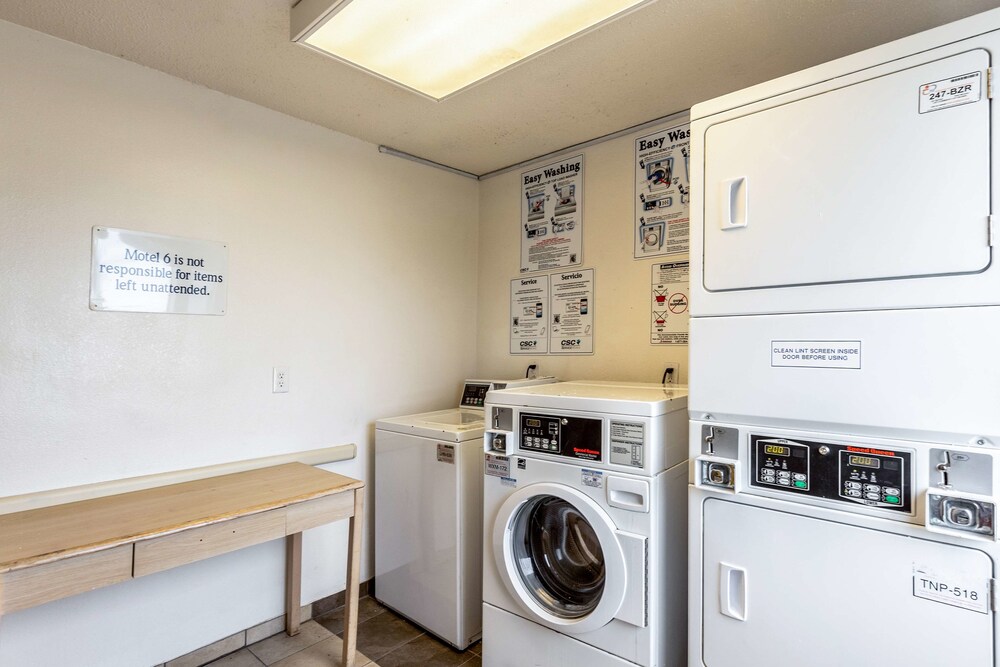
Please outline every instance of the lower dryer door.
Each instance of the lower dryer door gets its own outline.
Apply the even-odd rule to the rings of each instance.
[[[494,527],[494,555],[499,573],[507,589],[530,619],[561,632],[580,633],[593,631],[609,623],[622,608],[627,586],[626,559],[615,526],[605,510],[590,498],[571,487],[554,483],[536,483],[522,488],[511,495],[500,508]]]
[[[704,503],[701,664],[711,667],[746,667],[750,665],[840,667],[849,665],[994,667],[995,615],[988,600],[994,561],[985,551],[711,498]]]

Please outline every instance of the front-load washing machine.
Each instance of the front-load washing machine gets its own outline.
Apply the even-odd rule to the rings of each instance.
[[[483,403],[489,389],[507,386],[522,386],[556,382],[553,377],[513,380],[466,380],[459,408],[379,420],[375,428],[375,597],[386,606],[403,615],[459,649],[465,649],[481,635],[481,528]]]
[[[483,613],[483,661],[488,667],[593,667],[638,665],[656,667],[682,665],[685,658],[686,608],[686,455],[687,393],[684,387],[625,383],[567,382],[554,385],[490,392],[487,396],[486,464],[484,488]]]

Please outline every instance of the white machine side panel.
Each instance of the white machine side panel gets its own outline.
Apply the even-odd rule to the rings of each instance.
[[[989,103],[985,93],[989,53],[978,49],[714,124],[705,133],[704,283],[707,290],[727,290],[977,272],[990,262],[986,224],[990,212]],[[923,113],[917,108],[922,84],[972,74],[963,84],[975,87],[975,102]],[[746,210],[729,212],[730,194],[727,182],[743,178],[732,197],[746,198]],[[728,227],[729,217],[745,217],[746,227]]]
[[[439,443],[456,449],[462,445],[377,430],[375,470],[375,562],[376,596],[381,601],[440,636],[457,644],[462,640],[457,636],[459,589],[459,527],[461,503],[457,462],[438,461],[437,448]]]
[[[483,576],[483,538],[483,493],[484,455],[480,442],[463,442],[456,450],[458,454],[456,462],[461,471],[459,495],[465,506],[459,511],[460,529],[459,555],[462,569],[459,582],[460,610],[461,617],[460,636],[461,641],[455,643],[460,647],[467,641],[471,642],[482,634],[482,612],[481,608]]]
[[[690,407],[693,418],[709,413],[722,420],[756,424],[773,424],[932,441],[963,441],[985,437],[1000,440],[1000,387],[995,374],[996,334],[1000,329],[1000,307],[964,308],[708,318],[691,319],[690,364],[699,371],[690,384]],[[823,367],[824,360],[808,361],[813,368],[792,366],[805,360],[781,358],[785,355],[774,350],[801,348],[815,350],[840,347],[837,341],[857,341],[861,358],[848,362],[860,368]],[[901,387],[909,389],[905,401],[898,399]]]
[[[484,630],[483,667],[636,667],[634,663],[584,643],[567,635],[561,634],[488,604],[484,604],[483,614]]]
[[[922,540],[709,498],[704,504],[703,607],[702,663],[708,667],[745,667],[749,665],[840,667],[847,665],[960,665],[964,667],[993,667],[994,615],[914,596],[914,568],[934,570],[941,578],[978,582],[981,595],[993,573],[993,562],[986,553],[974,549]],[[726,565],[741,575],[726,582],[719,577]],[[728,610],[744,616],[744,621],[722,613],[724,604],[731,605]],[[724,601],[720,597],[720,582],[730,595]]]

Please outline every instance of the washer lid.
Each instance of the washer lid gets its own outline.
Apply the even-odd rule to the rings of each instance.
[[[376,429],[384,430],[430,438],[459,442],[483,437],[484,427],[484,415],[481,410],[452,408],[444,410],[383,419],[376,421]]]
[[[683,385],[662,385],[654,383],[635,383],[600,381],[571,381],[553,384],[489,392],[487,399],[490,404],[529,407],[554,408],[638,416],[657,416],[677,411],[687,411],[687,387]]]

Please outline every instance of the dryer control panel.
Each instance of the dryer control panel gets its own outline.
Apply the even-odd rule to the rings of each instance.
[[[913,505],[911,484],[912,452],[904,450],[890,450],[861,445],[786,439],[750,434],[751,462],[750,486],[883,509],[912,513]]]

